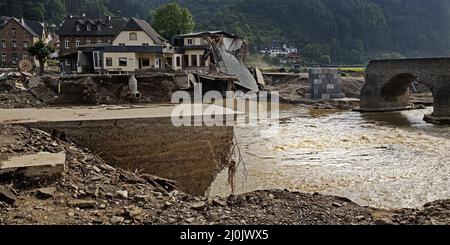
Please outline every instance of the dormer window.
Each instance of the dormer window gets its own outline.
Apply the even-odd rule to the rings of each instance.
[[[91,31],[91,25],[89,24],[87,24],[86,29],[87,27],[87,31]]]
[[[129,34],[130,41],[131,40],[137,40],[137,33],[133,32]]]
[[[100,25],[101,24],[97,25],[97,30],[100,31],[102,30],[102,26]]]
[[[80,24],[77,24],[76,27],[76,31],[80,31],[81,29],[81,28]]]

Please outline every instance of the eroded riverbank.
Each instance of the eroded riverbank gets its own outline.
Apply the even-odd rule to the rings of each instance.
[[[311,193],[316,192],[347,197],[360,205],[391,209],[404,208],[417,208],[431,201],[450,198],[450,181],[448,177],[450,166],[448,149],[450,149],[450,127],[427,124],[423,120],[423,115],[431,112],[431,109],[386,113],[362,114],[357,112],[333,110],[311,110],[300,107],[287,107],[280,112],[281,122],[278,137],[266,138],[261,135],[262,128],[246,127],[235,129],[246,164],[246,175],[243,168],[238,170],[236,192],[241,193],[264,189],[283,189]],[[209,193],[225,196],[230,193],[229,188],[225,188],[226,172],[218,176]]]

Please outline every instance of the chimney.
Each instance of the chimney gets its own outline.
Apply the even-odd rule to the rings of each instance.
[[[107,15],[109,16],[106,16],[107,21],[111,21],[111,16]]]
[[[25,23],[24,18],[21,18],[20,21],[23,26]]]

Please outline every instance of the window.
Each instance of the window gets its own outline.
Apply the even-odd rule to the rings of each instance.
[[[13,41],[12,43],[12,47],[15,48],[17,47],[17,45],[16,41]]]
[[[24,60],[28,60],[28,55],[27,54],[23,54],[22,60],[23,59]]]
[[[119,57],[119,66],[124,67],[128,66],[127,65],[127,58],[125,57]]]
[[[14,27],[11,31],[12,36],[16,36],[17,34],[16,30]]]
[[[176,58],[176,67],[181,67],[181,59],[178,55]]]
[[[6,62],[7,61],[7,57],[6,54],[2,54],[1,56],[1,60],[2,62]]]
[[[76,39],[75,44],[75,45],[77,48],[81,46],[81,40],[80,39]]]
[[[28,42],[26,41],[23,42],[23,46],[26,50],[28,47]]]
[[[86,29],[87,27],[87,31],[91,31],[91,25],[89,24],[87,24]]]
[[[87,43],[88,46],[92,45],[92,40],[91,39],[87,39],[86,43]]]
[[[197,55],[191,55],[191,66],[195,67],[196,65],[197,67]]]
[[[76,31],[80,31],[81,29],[80,25],[78,23],[76,26]]]
[[[137,33],[133,32],[129,34],[130,41],[131,40],[137,40],[138,38],[137,37]]]
[[[12,61],[13,63],[17,63],[18,59],[18,54],[17,53],[13,53],[12,56]]]
[[[193,45],[193,39],[188,39],[188,41],[187,39],[188,45]]]
[[[144,43],[141,45],[145,46],[149,46],[149,43]]]
[[[119,46],[125,46],[125,43],[119,43]]]
[[[102,44],[103,43],[103,39],[102,38],[98,38],[97,40],[97,44]]]
[[[102,26],[100,25],[101,24],[97,25],[97,30],[100,31],[102,30]]]
[[[65,40],[65,46],[64,44],[65,49],[70,49],[70,40]]]
[[[6,42],[5,41],[1,41],[0,46],[0,47],[5,49],[6,47]]]
[[[150,65],[150,59],[145,58],[143,59],[142,60],[142,66],[147,67],[151,66]]]
[[[112,57],[106,57],[106,66],[111,67],[113,65],[113,61]]]

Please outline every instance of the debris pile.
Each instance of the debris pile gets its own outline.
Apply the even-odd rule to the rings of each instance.
[[[44,102],[38,99],[32,90],[28,89],[31,79],[33,75],[25,72],[9,72],[0,74],[0,108],[25,108],[40,107],[44,105]]]
[[[0,175],[0,224],[351,224],[366,224],[371,222],[370,212],[347,200],[336,197],[295,193],[284,191],[263,191],[225,198],[215,198],[195,197],[177,190],[175,182],[154,176],[127,171],[113,167],[87,149],[80,147],[74,142],[56,133],[50,134],[37,130],[14,126],[0,125],[0,147],[2,159],[0,163],[13,156],[44,152],[64,152],[66,156],[66,169],[56,178],[38,178],[28,179],[15,173]]]

